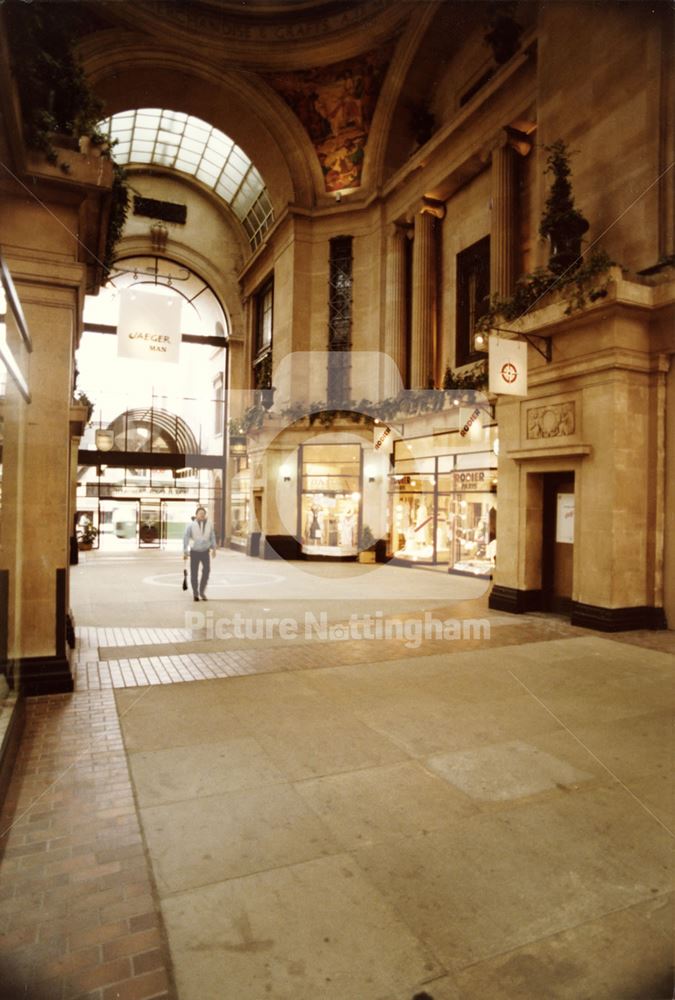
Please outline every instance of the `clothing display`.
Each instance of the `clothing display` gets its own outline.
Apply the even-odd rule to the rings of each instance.
[[[355,511],[355,503],[351,495],[305,494],[302,499],[302,513],[301,517],[302,531],[301,544],[305,553],[312,555],[341,556],[357,554],[358,526],[358,507]]]

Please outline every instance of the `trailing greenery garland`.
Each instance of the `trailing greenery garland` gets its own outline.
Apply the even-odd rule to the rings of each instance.
[[[262,428],[265,419],[282,418],[289,425],[306,418],[310,425],[330,426],[337,421],[350,421],[354,423],[386,423],[395,419],[404,420],[421,414],[443,411],[456,401],[457,391],[461,391],[466,402],[472,402],[472,393],[486,386],[487,378],[484,362],[478,362],[470,372],[457,375],[446,370],[446,380],[452,384],[444,385],[442,390],[404,390],[396,396],[377,402],[365,399],[346,401],[338,405],[324,401],[296,402],[276,413],[268,410],[258,402],[248,408],[240,419],[231,420],[229,427],[231,437],[239,437]]]

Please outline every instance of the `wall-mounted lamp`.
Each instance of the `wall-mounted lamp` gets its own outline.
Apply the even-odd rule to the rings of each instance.
[[[340,191],[335,192],[335,203],[340,204],[342,199],[342,195]]]
[[[488,351],[488,338],[486,334],[481,332],[477,332],[474,336],[473,341],[474,350],[483,352]]]

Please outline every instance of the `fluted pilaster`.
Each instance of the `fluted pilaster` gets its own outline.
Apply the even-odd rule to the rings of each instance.
[[[490,247],[490,294],[503,298],[512,294],[516,277],[517,221],[517,184],[516,155],[505,139],[502,143],[493,147],[491,155],[492,216]]]
[[[414,219],[414,233],[412,279],[411,366],[410,388],[428,388],[434,381],[435,347],[437,320],[437,243],[436,232],[444,213],[444,207],[437,203],[424,202],[416,213]]]
[[[406,379],[406,251],[407,236],[406,230],[398,224],[393,224],[390,229],[387,241],[385,304],[385,322],[384,353],[393,361],[404,384]],[[390,361],[385,361],[383,376],[383,394],[385,398],[397,394],[400,388],[399,378]]]

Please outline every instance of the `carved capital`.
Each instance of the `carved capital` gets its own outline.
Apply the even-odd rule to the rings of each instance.
[[[395,221],[388,224],[386,228],[387,235],[391,240],[402,239],[412,236],[413,225],[407,221]]]
[[[445,203],[436,200],[424,197],[418,206],[418,214],[428,214],[441,221],[445,216],[446,212]]]

